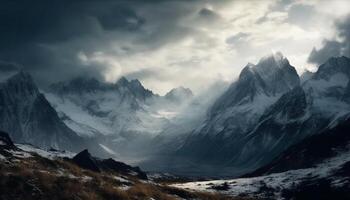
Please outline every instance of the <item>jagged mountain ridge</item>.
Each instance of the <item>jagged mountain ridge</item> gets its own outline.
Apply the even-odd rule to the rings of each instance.
[[[94,79],[79,77],[67,83],[63,82],[52,85],[46,94],[51,102],[59,112],[65,123],[78,133],[83,136],[87,134],[93,136],[97,133],[105,135],[114,134],[131,130],[138,131],[137,128],[141,131],[143,127],[131,127],[141,122],[141,116],[144,112],[148,101],[157,96],[150,91],[144,88],[138,80],[129,81],[123,77],[115,83],[105,83]],[[77,115],[77,110],[80,114]],[[84,118],[79,117],[84,115]]]
[[[30,75],[25,72],[21,71],[9,77],[0,83],[0,129],[4,131],[11,132],[11,137],[17,142],[27,142],[44,148],[48,148],[52,147],[60,149],[79,150],[84,143],[84,141],[78,136],[60,120],[55,110],[46,99],[44,95],[40,93]]]
[[[114,90],[121,92],[121,90],[126,90],[136,97],[137,99],[141,100],[145,100],[150,97],[155,96],[151,90],[145,89],[142,85],[139,80],[136,79],[129,81],[124,77],[122,77],[115,83],[108,83],[102,82],[94,78],[78,77],[68,82],[63,82],[55,83],[51,85],[49,90],[58,94],[63,95],[68,93],[69,94],[79,93],[80,94],[88,92],[92,92]]]
[[[160,132],[163,126],[169,123],[168,119],[171,114],[175,113],[170,110],[187,101],[192,97],[192,92],[188,89],[174,89],[165,96],[160,96],[145,88],[142,85],[137,79],[129,81],[125,77],[121,77],[116,83],[110,83],[102,82],[92,78],[83,77],[79,77],[68,82],[62,82],[51,85],[46,94],[49,100],[59,112],[62,120],[71,128],[82,136],[109,135],[118,135],[126,133],[136,134],[141,133],[146,133],[155,134]]]
[[[254,159],[265,158],[266,154],[254,156],[266,150],[272,149],[281,144],[286,147],[273,160],[255,171],[247,174],[242,178],[194,182],[173,185],[180,188],[188,188],[198,191],[217,191],[234,196],[244,196],[261,199],[349,199],[350,177],[349,171],[350,161],[350,134],[350,105],[344,105],[344,96],[348,95],[349,74],[347,72],[350,68],[350,59],[345,57],[330,58],[324,65],[328,65],[327,68],[321,66],[318,71],[301,85],[286,93],[270,107],[266,109],[254,131],[247,133],[247,137],[260,137],[252,144],[246,144],[246,148],[258,148],[251,156]],[[276,130],[271,136],[278,137],[277,141],[265,136],[271,133],[267,129]],[[228,145],[232,151],[237,150],[232,143]],[[293,142],[286,144],[286,137]],[[261,146],[258,142],[263,143],[267,146]],[[277,142],[271,144],[271,140]]]
[[[106,171],[112,171],[117,172],[124,175],[132,175],[138,177],[138,178],[147,180],[147,176],[145,172],[141,171],[139,167],[133,167],[121,162],[115,160],[111,158],[107,159],[101,159],[94,157],[89,153],[87,149],[86,149],[81,152],[75,155],[72,159],[73,162],[82,168],[97,172]]]
[[[264,58],[256,65],[249,64],[242,72],[239,80],[231,85],[224,95],[219,98],[209,112],[207,120],[188,137],[185,133],[174,144],[178,146],[184,144],[180,150],[176,152],[202,164],[211,164],[228,167],[239,166],[245,170],[253,170],[268,162],[289,146],[319,131],[333,126],[346,117],[349,112],[348,95],[349,75],[345,66],[349,66],[349,59],[345,57],[332,58],[306,81],[301,84],[297,74],[286,58],[279,54]],[[150,105],[160,98],[164,102],[164,97],[157,96],[143,88],[139,81],[129,81],[123,78],[115,84],[107,84],[91,79],[83,79],[70,83],[63,83],[60,90],[56,85],[56,93],[46,93],[50,100],[54,99],[53,103],[68,102],[70,104],[58,104],[54,106],[59,112],[60,118],[67,124],[72,121],[77,125],[71,116],[61,111],[58,106],[66,106],[64,111],[69,110],[77,115],[76,117],[83,119],[88,116],[98,117],[105,122],[106,116],[112,114],[112,119],[123,120],[132,124],[141,123],[135,118],[129,118],[130,114],[140,113],[149,116]],[[116,137],[107,137],[107,147],[112,147],[118,144],[125,144],[133,133],[127,129],[123,129],[123,140],[118,141]],[[82,131],[90,130],[94,134],[100,134],[104,127],[95,126],[95,118],[86,121]],[[35,111],[33,118],[48,119]],[[128,128],[133,127],[128,125],[122,126],[117,125],[116,128]],[[155,118],[141,117],[153,123]],[[245,173],[239,168],[235,168],[236,173]],[[111,106],[119,109],[115,112],[110,110]],[[150,130],[155,130],[153,124],[149,124]],[[160,118],[167,123],[172,120]],[[76,108],[81,109],[85,112],[77,112]],[[24,93],[33,94],[30,89]],[[262,73],[266,69],[270,73]],[[330,70],[330,72],[321,72],[324,70]],[[37,102],[45,101],[45,96],[44,98]],[[275,80],[279,84],[272,84]],[[214,112],[215,108],[221,112]],[[331,67],[335,65],[336,71]],[[33,105],[39,106],[34,101]],[[119,101],[115,101],[116,95]],[[135,88],[140,89],[140,93]],[[107,122],[106,126],[111,126]],[[158,131],[162,131],[163,126]]]
[[[61,120],[69,127],[82,137],[94,140],[98,140],[97,144],[108,148],[116,153],[118,157],[130,157],[139,156],[138,154],[144,154],[148,150],[152,150],[149,144],[155,136],[161,134],[163,130],[172,125],[174,119],[178,114],[181,107],[189,103],[192,98],[192,93],[189,89],[181,88],[175,89],[167,95],[163,96],[158,95],[147,89],[136,79],[128,81],[124,76],[114,83],[109,83],[86,77],[79,77],[66,82],[62,82],[51,85],[47,91],[46,89],[45,95],[59,114]]]
[[[167,93],[165,94],[164,98],[174,102],[179,103],[183,102],[184,100],[188,100],[192,98],[194,96],[192,92],[189,88],[179,87],[171,90]]]
[[[344,57],[330,58],[312,77],[301,84],[293,67],[287,65],[288,61],[280,54],[262,59],[256,66],[249,64],[243,69],[238,81],[233,83],[229,89],[220,97],[211,109],[206,122],[189,136],[183,146],[176,154],[193,160],[204,165],[213,165],[228,169],[225,174],[239,174],[253,170],[267,163],[291,145],[323,130],[335,125],[350,113],[350,106],[343,101],[349,78],[347,71],[350,66],[349,58]],[[275,69],[261,76],[254,68],[261,66],[267,70],[266,63],[270,64],[269,69]],[[269,83],[276,76],[281,78],[275,84]],[[217,170],[211,171],[209,166],[208,175]],[[287,69],[282,74],[280,69]],[[327,78],[321,74],[327,74]],[[284,68],[280,66],[289,66]],[[326,70],[331,72],[322,72]]]
[[[214,105],[211,109],[211,115],[215,115],[216,112],[220,112],[224,109],[231,107],[248,103],[253,101],[261,95],[268,96],[277,96],[290,90],[299,85],[300,83],[299,77],[294,67],[290,65],[288,60],[281,53],[277,53],[262,58],[256,65],[250,63],[245,67],[244,67],[239,76],[239,79],[231,85],[227,92],[219,99],[218,99]]]

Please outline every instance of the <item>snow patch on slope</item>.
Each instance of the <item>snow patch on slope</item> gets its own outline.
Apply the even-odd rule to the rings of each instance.
[[[259,198],[260,197],[264,197],[264,193],[260,191],[262,187],[267,187],[273,189],[275,199],[283,199],[281,193],[283,189],[290,189],[296,185],[307,179],[333,178],[333,182],[337,184],[337,180],[343,177],[332,177],[335,171],[339,169],[346,163],[350,161],[350,150],[340,153],[336,157],[326,160],[314,167],[304,169],[292,170],[280,173],[276,173],[264,176],[249,178],[241,178],[226,180],[217,180],[207,181],[191,182],[180,184],[173,184],[172,186],[184,189],[197,191],[216,192],[220,192],[232,196],[247,195],[253,197]],[[225,190],[220,190],[214,189],[219,187],[225,186]]]
[[[53,106],[60,115],[65,115],[70,118],[63,117],[63,120],[67,126],[82,136],[88,134],[87,136],[93,135],[92,130],[98,130],[102,134],[108,135],[113,133],[113,130],[111,128],[111,124],[106,120],[104,120],[99,117],[90,114],[72,101],[67,99],[60,98],[50,93],[46,93],[45,95],[48,100]],[[85,131],[89,129],[91,131]]]
[[[72,158],[75,156],[75,153],[66,151],[50,150],[47,151],[33,146],[28,144],[16,144],[17,147],[22,150],[26,152],[35,153],[41,156],[52,160],[56,158],[61,158],[65,157]]]

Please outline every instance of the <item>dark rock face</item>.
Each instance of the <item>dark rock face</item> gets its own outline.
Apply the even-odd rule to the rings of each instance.
[[[13,159],[13,156],[11,152],[8,151],[10,150],[21,151],[20,149],[15,146],[10,137],[8,133],[1,131],[0,132],[0,155],[4,156],[8,159]]]
[[[7,148],[10,147],[14,147],[14,145],[11,139],[7,133],[2,131],[0,131],[0,146]]]
[[[86,149],[76,155],[72,160],[74,163],[83,168],[86,169],[97,172],[106,171],[110,171],[115,172],[126,175],[130,175],[135,176],[141,179],[147,179],[147,175],[139,168],[137,167],[133,167],[124,163],[116,161],[115,160],[110,158],[108,159],[99,159],[94,157],[89,153],[87,149]]]
[[[86,148],[85,150],[84,150],[73,157],[73,162],[75,163],[79,166],[85,169],[92,170],[90,171],[100,172],[100,170],[98,166],[97,160],[91,156],[91,155]]]
[[[342,200],[346,200],[350,198],[350,195],[348,185],[346,184],[343,186],[338,187],[334,187],[332,184],[332,180],[328,179],[318,179],[314,180],[306,180],[291,189],[284,189],[282,192],[281,196],[286,199],[293,199],[298,200],[313,199],[326,200],[333,199]]]
[[[73,94],[79,94],[90,93],[105,92],[110,91],[118,93],[123,96],[130,96],[141,101],[145,101],[148,97],[149,98],[155,95],[152,92],[152,91],[145,89],[142,85],[137,79],[129,81],[125,77],[121,77],[116,83],[105,83],[93,78],[82,77],[78,77],[66,83],[65,82],[61,82],[53,84],[49,87],[50,92],[60,95]]]
[[[98,80],[91,78],[80,77],[75,79],[74,79],[67,84],[62,83],[52,84],[49,89],[55,91],[60,94],[67,93],[72,93],[93,92],[99,90],[105,90],[109,88],[101,84]]]
[[[350,77],[350,58],[348,58],[344,56],[340,57],[333,57],[329,59],[323,64],[319,67],[318,71],[314,74],[313,78],[316,79],[322,79],[329,80],[329,78],[333,75],[337,73],[343,73],[348,76]]]
[[[298,86],[293,89],[289,92],[286,93],[279,98],[277,102],[267,109],[264,114],[261,118],[262,119],[269,117],[275,117],[278,115],[279,118],[284,118],[290,120],[296,119],[303,116],[305,114],[307,107],[307,102],[306,95],[302,87]]]
[[[289,170],[307,168],[311,167],[320,162],[328,158],[330,158],[336,155],[338,151],[345,149],[350,142],[350,117],[335,127],[331,129],[323,131],[322,133],[311,136],[292,146],[287,149],[271,162],[265,166],[246,176],[258,176],[273,173],[283,172]]]
[[[138,167],[133,167],[124,163],[116,161],[114,159],[108,158],[110,159],[105,159],[100,161],[100,165],[103,170],[107,171],[109,170],[124,174],[136,175],[138,178],[143,179],[147,179],[147,175]]]
[[[74,151],[79,150],[83,142],[79,137],[60,120],[56,112],[45,98],[43,94],[41,94],[29,74],[21,71],[0,84],[0,130],[9,132],[12,139],[17,142],[23,142],[30,143],[43,148],[48,148],[53,147],[59,149],[65,149]]]

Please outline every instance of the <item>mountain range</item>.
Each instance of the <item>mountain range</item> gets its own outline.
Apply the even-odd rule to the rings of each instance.
[[[267,165],[291,147],[313,136],[336,127],[350,117],[350,59],[344,56],[331,58],[319,66],[318,70],[299,77],[295,69],[280,52],[263,57],[257,64],[248,63],[241,72],[237,80],[227,87],[220,85],[211,89],[203,95],[194,95],[189,89],[182,87],[173,89],[163,96],[158,95],[147,89],[137,80],[129,80],[123,77],[114,83],[107,83],[93,78],[79,77],[69,81],[56,83],[45,89],[39,90],[29,74],[22,71],[2,74],[0,86],[0,129],[9,133],[16,143],[29,143],[45,149],[54,148],[77,152],[87,148],[95,154],[104,157],[110,156],[138,163],[143,169],[198,176],[239,176],[253,171]]]
[[[249,63],[242,71],[237,81],[233,82],[229,87],[215,102],[208,110],[207,116],[203,123],[189,133],[183,141],[182,145],[169,154],[169,158],[165,157],[159,166],[161,171],[169,167],[177,173],[217,176],[238,176],[254,170],[269,163],[273,159],[292,145],[296,144],[311,136],[327,130],[348,118],[350,113],[350,105],[348,99],[349,92],[348,88],[349,78],[350,59],[344,56],[331,58],[319,68],[316,72],[311,74],[308,79],[301,81],[295,69],[281,53],[276,53],[263,58],[255,65]],[[154,162],[162,158],[155,158]],[[151,166],[146,163],[146,168]]]
[[[121,156],[124,152],[128,154],[135,154],[135,146],[139,146],[140,150],[156,135],[161,132],[163,128],[172,124],[171,119],[177,115],[178,108],[190,102],[193,97],[192,93],[189,89],[181,87],[173,89],[163,96],[158,95],[149,90],[144,88],[138,80],[128,80],[123,76],[115,83],[106,83],[93,78],[79,77],[67,82],[61,82],[50,85],[47,89],[40,90],[36,85],[29,74],[23,71],[12,71],[1,74],[0,93],[0,129],[10,133],[11,138],[18,143],[29,143],[45,149],[53,148],[79,151],[87,147],[95,154],[103,157],[112,156]]]

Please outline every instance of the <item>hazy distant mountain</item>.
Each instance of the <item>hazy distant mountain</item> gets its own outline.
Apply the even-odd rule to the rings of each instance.
[[[48,148],[52,147],[61,149],[78,150],[82,147],[83,141],[69,128],[60,120],[55,110],[51,106],[43,94],[41,94],[29,74],[22,71],[1,80],[0,87],[0,129],[7,132],[11,133],[11,137],[16,142],[24,142],[33,144],[41,147]]]
[[[84,77],[79,77],[67,82],[62,82],[51,85],[45,94],[50,102],[57,111],[62,121],[69,127],[82,137],[97,140],[99,144],[115,152],[119,155],[124,153],[129,154],[145,153],[147,149],[151,148],[148,144],[155,136],[162,133],[162,131],[172,123],[172,118],[177,116],[181,106],[188,103],[193,96],[191,91],[182,87],[171,90],[166,96],[160,96],[143,87],[139,80],[128,80],[123,76],[115,83],[108,83],[100,81],[96,79]]]
[[[146,107],[147,101],[156,96],[150,91],[144,88],[138,80],[129,81],[123,77],[115,83],[106,83],[90,78],[80,77],[67,82],[63,82],[52,85],[47,93],[48,99],[60,114],[62,120],[70,127],[82,136],[88,136],[118,134],[131,131],[136,132],[141,132],[146,131],[148,127],[147,121],[142,121],[147,112]],[[150,129],[147,131],[154,131]]]
[[[187,88],[182,87],[178,87],[171,90],[167,93],[166,94],[164,97],[169,100],[178,103],[180,103],[184,101],[189,100],[192,98],[193,98],[193,94],[191,90]]]
[[[93,78],[82,77],[78,77],[68,82],[61,82],[50,85],[50,91],[56,93],[60,95],[74,94],[95,93],[102,91],[116,91],[121,94],[128,95],[135,97],[135,99],[144,101],[148,98],[155,95],[149,90],[144,88],[141,83],[137,79],[129,81],[124,77],[121,77],[115,84],[105,83]]]
[[[301,83],[303,83],[311,78],[313,78],[311,77],[315,74],[312,72],[307,70],[305,71],[300,75],[300,79]]]

